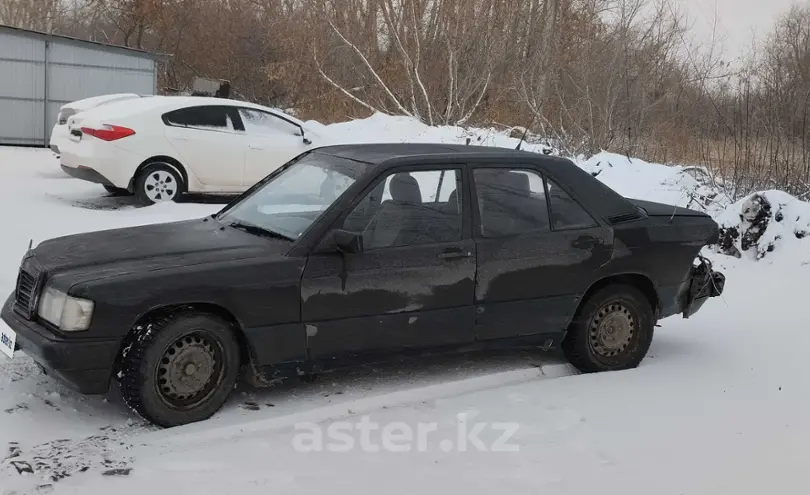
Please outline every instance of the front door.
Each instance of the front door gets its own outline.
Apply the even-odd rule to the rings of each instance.
[[[461,168],[437,167],[398,170],[382,177],[366,191],[362,200],[337,222],[335,227],[363,233],[363,253],[343,256],[337,253],[314,254],[309,257],[302,281],[302,315],[307,331],[308,350],[312,359],[468,343],[474,340],[474,314],[473,303],[476,262],[475,243],[470,237],[468,214],[469,206]]]
[[[477,210],[473,231],[477,244],[478,268],[476,284],[476,339],[481,340],[559,333],[564,330],[578,303],[578,298],[592,278],[592,272],[609,260],[612,252],[612,229],[601,225],[562,189],[534,169],[476,168],[472,172]]]

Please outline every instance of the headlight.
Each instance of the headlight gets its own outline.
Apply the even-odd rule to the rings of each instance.
[[[60,330],[68,332],[77,331],[83,331],[89,328],[94,307],[94,301],[77,298],[68,295],[64,292],[51,287],[46,287],[40,298],[38,309],[38,316],[58,327]]]

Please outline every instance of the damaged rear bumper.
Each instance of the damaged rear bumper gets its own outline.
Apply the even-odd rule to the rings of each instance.
[[[62,170],[69,175],[75,178],[90,182],[114,187],[115,185],[108,179],[99,172],[92,168],[84,166],[72,167],[61,165]]]
[[[701,256],[699,258],[700,262],[697,266],[693,266],[689,281],[682,312],[684,318],[688,318],[696,313],[708,299],[721,295],[724,289],[725,281],[725,277],[721,272],[713,271],[711,261]]]

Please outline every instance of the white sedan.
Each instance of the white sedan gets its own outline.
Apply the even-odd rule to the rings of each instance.
[[[69,140],[61,148],[61,168],[73,177],[101,184],[110,192],[135,195],[140,203],[145,204],[177,200],[183,193],[226,194],[239,194],[293,158],[312,147],[315,133],[302,122],[284,113],[255,104],[227,99],[190,96],[156,96],[112,103],[82,113],[82,123],[70,126]]]

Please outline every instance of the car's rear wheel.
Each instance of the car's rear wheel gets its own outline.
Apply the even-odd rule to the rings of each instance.
[[[150,422],[165,427],[170,427],[205,420],[214,414],[224,405],[235,385],[239,374],[240,362],[240,346],[231,325],[219,317],[205,313],[181,312],[156,319],[135,329],[129,339],[121,360],[119,383],[123,397],[128,406]]]
[[[174,167],[166,163],[154,163],[149,165],[141,171],[135,179],[134,192],[138,202],[144,205],[150,205],[155,203],[177,201],[183,193],[184,186],[182,177]]]
[[[575,367],[584,372],[610,371],[636,368],[644,358],[652,341],[655,322],[652,305],[646,296],[635,287],[625,284],[607,285],[596,291],[582,305],[570,326],[561,346],[567,358]]]

